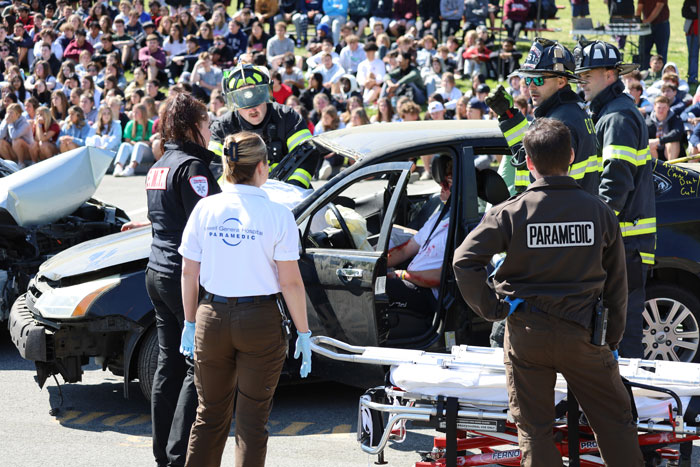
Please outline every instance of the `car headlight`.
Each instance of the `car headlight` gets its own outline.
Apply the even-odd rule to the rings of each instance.
[[[93,302],[106,292],[120,283],[119,275],[110,276],[110,277],[85,283],[67,287],[53,289],[42,294],[35,303],[35,307],[41,314],[45,318],[57,318],[64,319],[79,318],[83,317]]]

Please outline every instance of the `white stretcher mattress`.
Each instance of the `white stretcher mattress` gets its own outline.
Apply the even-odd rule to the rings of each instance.
[[[391,367],[391,380],[393,384],[410,393],[434,397],[440,396],[455,397],[465,400],[508,403],[508,398],[502,349],[460,346],[454,346],[451,355],[425,354],[412,362],[395,365]],[[646,361],[635,359],[622,359],[619,366],[621,375],[631,381],[664,388],[675,392],[681,399],[684,409],[688,404],[691,396],[700,396],[700,364],[658,361],[653,362],[654,370],[644,365]],[[671,398],[660,393],[634,387],[635,400],[640,420],[653,418],[668,417],[668,404],[676,405]],[[567,391],[566,380],[558,373],[555,389],[555,404],[565,398]]]

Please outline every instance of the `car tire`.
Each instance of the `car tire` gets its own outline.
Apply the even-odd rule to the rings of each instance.
[[[700,358],[699,346],[700,342],[700,301],[698,297],[676,284],[664,283],[651,283],[646,286],[646,301],[643,313],[643,336],[644,358],[652,360],[669,360],[700,363]]]
[[[146,332],[139,350],[137,372],[141,391],[148,402],[150,402],[153,382],[158,362],[159,348],[157,332],[156,326],[153,326]]]

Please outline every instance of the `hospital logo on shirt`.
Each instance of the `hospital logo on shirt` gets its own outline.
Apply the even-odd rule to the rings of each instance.
[[[209,237],[213,239],[220,239],[225,245],[233,247],[240,245],[244,241],[255,241],[258,237],[263,235],[263,233],[256,229],[251,229],[245,228],[238,218],[228,218],[220,225],[208,227],[206,229]]]

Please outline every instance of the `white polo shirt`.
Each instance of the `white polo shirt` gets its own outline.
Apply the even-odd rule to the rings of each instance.
[[[279,277],[275,261],[293,261],[299,259],[298,231],[293,215],[287,207],[270,201],[267,194],[260,188],[251,185],[226,183],[222,188],[223,192],[200,200],[191,214],[183,233],[182,243],[178,251],[183,257],[200,263],[200,283],[208,292],[225,297],[236,297],[266,295],[280,292]]]
[[[446,213],[433,232],[433,228],[443,210],[441,209],[434,214],[414,236],[413,239],[420,247],[419,251],[414,257],[407,269],[410,271],[423,271],[441,268],[443,263],[449,226],[449,213]],[[432,290],[436,299],[438,295],[438,288],[434,287]]]

